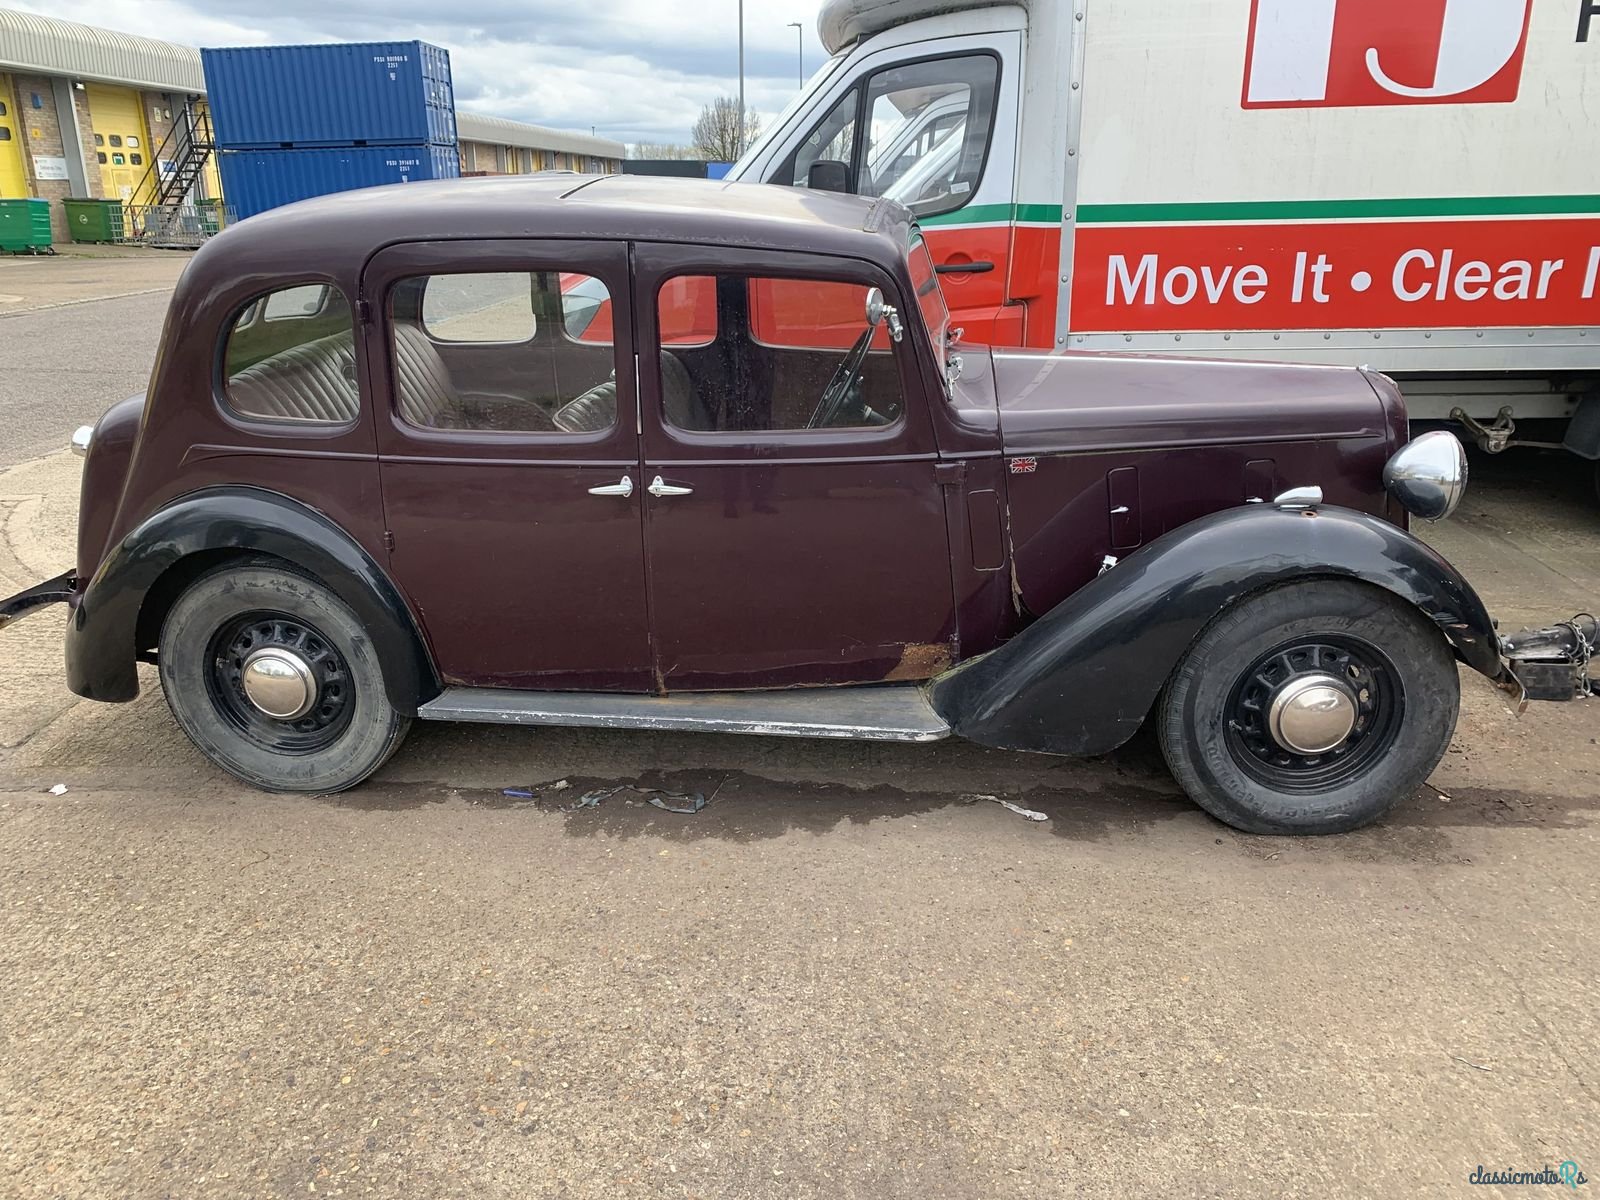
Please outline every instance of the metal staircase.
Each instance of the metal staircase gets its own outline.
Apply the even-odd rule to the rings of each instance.
[[[154,202],[158,207],[185,203],[215,149],[209,109],[191,99],[186,101],[182,118],[174,124],[151,167],[158,174]],[[173,166],[164,174],[159,171],[159,162],[167,157]]]
[[[193,193],[216,147],[208,106],[191,96],[185,102],[182,113],[152,157],[150,166],[132,194],[151,198],[147,203],[129,206],[134,241],[157,247],[194,247],[221,228],[223,221],[215,206],[196,203]]]

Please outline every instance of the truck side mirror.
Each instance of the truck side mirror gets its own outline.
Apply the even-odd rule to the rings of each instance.
[[[845,193],[849,191],[848,166],[844,162],[833,160],[818,160],[810,164],[807,175],[807,187],[812,190]]]

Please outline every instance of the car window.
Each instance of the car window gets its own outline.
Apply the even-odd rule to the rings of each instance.
[[[807,186],[811,164],[821,161],[833,161],[841,164],[848,170],[853,163],[855,148],[855,135],[859,93],[853,88],[811,131],[788,161],[776,181],[798,186]]]
[[[923,239],[917,234],[912,242],[909,259],[910,272],[923,322],[931,338],[941,372],[944,368],[947,357],[947,343],[950,326],[950,315],[934,263]]]
[[[867,86],[868,134],[865,161],[855,190],[866,196],[893,195],[921,216],[961,208],[977,188],[984,166],[994,114],[999,68],[998,59],[986,53],[901,65],[874,75]],[[929,174],[910,195],[897,194],[893,189],[926,158],[943,152],[946,169]]]
[[[275,320],[291,317],[308,317],[318,314],[334,293],[330,287],[321,284],[283,289],[268,296],[262,305],[264,319]]]
[[[422,323],[430,337],[440,341],[461,342],[526,342],[534,337],[537,327],[533,304],[532,277],[526,273],[475,273],[431,276],[427,280],[423,292]]]
[[[561,277],[561,292],[563,327],[566,337],[587,342],[610,343],[613,338],[613,318],[608,301],[608,293],[602,281],[589,276],[564,272]]]
[[[882,427],[897,421],[904,405],[899,367],[885,323],[873,328],[866,319],[867,286],[855,283],[798,278],[694,275],[669,278],[657,293],[657,318],[664,337],[659,357],[661,397],[667,424],[691,432],[740,433]],[[672,342],[673,331],[699,330],[715,329],[709,343]],[[709,298],[716,304],[709,327],[703,307]]]
[[[966,204],[981,182],[994,122],[1000,68],[998,58],[985,52],[902,64],[876,72],[844,96],[777,171],[771,181],[807,187],[812,163],[830,159],[845,166],[849,192],[871,196],[893,196],[924,217],[952,211]],[[865,145],[857,148],[857,127],[864,131]]]
[[[351,308],[342,292],[323,283],[288,287],[257,297],[243,307],[227,330],[223,354],[223,392],[226,405],[236,415],[253,419],[335,425],[352,422],[360,409]]]
[[[902,178],[908,171],[948,138],[959,137],[965,128],[966,108],[964,103],[958,110],[934,115],[907,131],[903,139],[876,138],[869,167],[871,181],[881,194]],[[963,93],[956,99],[967,100],[971,94]]]
[[[618,398],[611,333],[612,296],[602,279],[567,271],[441,273],[404,279],[391,290],[389,308],[395,407],[401,422],[414,428],[559,435],[604,432],[617,424]]]

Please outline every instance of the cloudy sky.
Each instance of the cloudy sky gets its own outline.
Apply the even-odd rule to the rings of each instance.
[[[458,106],[472,111],[558,127],[595,131],[622,141],[684,142],[703,104],[737,90],[737,0],[413,0],[63,0],[0,0],[6,5],[89,24],[203,46],[329,41],[425,39],[450,49]],[[805,72],[809,76],[824,60],[814,23],[821,0],[745,0],[747,101],[758,112],[774,116],[797,91],[796,31],[787,22],[802,21]]]

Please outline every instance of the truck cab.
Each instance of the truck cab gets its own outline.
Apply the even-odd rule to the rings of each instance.
[[[820,31],[832,57],[811,80],[802,96],[735,166],[729,178],[833,189],[900,200],[917,216],[945,288],[954,321],[972,341],[1005,346],[1029,345],[1028,324],[1042,319],[1044,298],[1030,266],[1059,256],[1059,232],[1053,227],[1020,234],[1014,223],[1026,53],[1052,37],[1057,18],[1010,5],[895,5],[892,16],[877,5],[826,5]],[[1046,177],[1033,186],[1051,188]]]
[[[1154,6],[1131,0],[828,0],[819,16],[819,35],[832,57],[730,172],[730,179],[892,196],[918,215],[958,325],[969,339],[1001,347],[1134,351],[1374,367],[1404,383],[1413,422],[1458,428],[1490,454],[1521,444],[1564,449],[1600,465],[1600,194],[1590,158],[1569,150],[1589,137],[1589,112],[1600,99],[1600,52],[1573,33],[1566,7],[1497,0],[1469,20],[1452,5],[1404,5],[1379,22],[1368,7],[1286,0]]]

